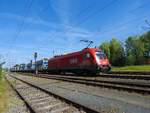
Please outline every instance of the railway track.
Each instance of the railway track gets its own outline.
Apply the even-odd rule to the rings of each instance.
[[[145,75],[135,74],[126,74],[128,73],[124,74],[126,73],[122,74],[116,73],[117,74],[113,73],[107,73],[109,74],[104,73],[102,74],[101,74],[98,76],[105,78],[114,78],[127,79],[131,79],[135,80],[133,79],[140,80],[150,80],[150,75],[146,75],[145,73]]]
[[[145,82],[128,81],[126,80],[127,81],[114,80],[116,81],[112,80],[114,81],[110,80],[99,80],[94,78],[94,79],[82,77],[73,77],[69,76],[55,75],[40,74],[37,76],[35,77],[40,77],[50,79],[59,80],[63,81],[76,83],[89,85],[94,86],[103,87],[115,89],[120,90],[131,92],[134,92],[142,94],[150,94],[150,82],[146,80]]]
[[[6,78],[8,82],[13,88],[25,103],[29,109],[32,113],[66,113],[98,113],[98,112],[89,108],[78,104],[74,102],[72,102],[64,98],[52,93],[45,90],[28,82],[24,80],[22,80],[13,76],[7,76]]]
[[[121,72],[123,73],[115,72],[111,72],[109,73],[100,73],[97,75],[89,75],[91,74],[87,75],[78,75],[69,73],[65,74],[62,74],[62,76],[70,76],[83,77],[83,76],[86,77],[90,77],[95,78],[93,77],[98,78],[98,77],[101,78],[111,78],[126,79],[131,79],[135,80],[133,79],[140,80],[150,80],[150,75],[147,71],[147,73],[142,72],[144,73],[137,72],[135,73],[132,72],[130,75],[130,72]],[[44,74],[48,75],[49,74],[40,72],[39,74]]]
[[[95,87],[87,85],[77,84],[73,82],[64,82],[61,80],[47,79],[38,77],[28,76],[17,74],[12,73],[11,76],[20,81],[24,82],[37,88],[37,87],[47,92],[48,93],[53,94],[60,97],[68,100],[67,104],[68,103],[73,103],[72,105],[79,109],[82,108],[83,110],[89,112],[88,110],[84,110],[86,108],[87,109],[94,110],[90,113],[94,113],[93,111],[99,112],[112,113],[120,113],[124,112],[128,113],[132,112],[135,113],[139,113],[143,112],[145,113],[149,113],[149,108],[150,110],[149,103],[149,95],[141,95],[133,93],[129,93],[122,91],[117,91],[104,88]],[[74,104],[75,102],[75,106]],[[77,103],[77,107],[76,105]]]
[[[150,75],[150,71],[112,71],[108,73],[111,74],[123,74],[136,75]]]

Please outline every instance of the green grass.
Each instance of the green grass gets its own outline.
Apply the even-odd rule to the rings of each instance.
[[[8,102],[8,93],[7,89],[8,85],[6,82],[4,78],[4,72],[3,74],[2,69],[0,69],[0,113],[2,113],[6,110]]]
[[[114,67],[113,66],[112,71],[150,71],[150,65],[138,65],[134,66],[130,66],[118,67]]]

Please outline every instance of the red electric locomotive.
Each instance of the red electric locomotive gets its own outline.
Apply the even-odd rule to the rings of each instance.
[[[48,68],[49,72],[55,72],[59,73],[63,72],[63,73],[67,72],[80,73],[80,74],[85,73],[91,73],[106,72],[110,70],[111,68],[109,61],[105,54],[103,53],[101,49],[95,48],[86,48],[81,51],[76,52],[67,54],[65,55],[56,56],[53,58],[49,59],[48,64]]]

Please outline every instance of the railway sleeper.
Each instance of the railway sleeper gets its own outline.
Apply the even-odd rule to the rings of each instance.
[[[23,81],[16,80],[15,78],[9,77],[7,78],[10,79],[11,83],[15,80],[15,84],[16,85],[12,84],[16,89],[18,92],[28,104],[33,110],[33,112],[40,113],[44,113],[48,112],[55,113],[69,113],[73,112],[74,113],[74,112],[79,113],[85,113],[85,111],[81,110],[79,109],[81,108],[77,108],[74,106],[71,105],[73,104],[69,104],[63,101],[58,98],[56,98],[50,94],[46,94],[48,93],[42,91],[37,88],[31,86],[22,82]],[[28,91],[29,90],[31,91]]]

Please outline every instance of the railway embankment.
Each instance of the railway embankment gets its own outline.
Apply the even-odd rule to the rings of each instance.
[[[2,69],[0,69],[0,113],[5,111],[6,109],[6,107],[8,102],[8,98],[6,97],[8,97],[7,93],[8,89],[7,91],[7,86],[6,82],[4,78],[4,72],[3,74]]]
[[[29,113],[29,112],[24,103],[12,88],[8,83],[5,78],[6,73],[3,71],[1,71],[0,74],[0,113]],[[15,82],[14,83],[15,85]]]

